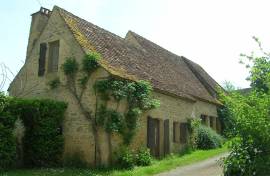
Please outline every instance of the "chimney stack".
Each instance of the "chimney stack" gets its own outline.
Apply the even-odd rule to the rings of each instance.
[[[51,14],[51,11],[48,9],[41,7],[39,11],[37,12],[32,14],[32,19],[31,24],[29,37],[28,42],[27,53],[26,58],[27,60],[35,44],[41,33],[45,27]]]

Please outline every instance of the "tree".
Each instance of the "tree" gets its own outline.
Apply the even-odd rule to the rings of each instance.
[[[251,55],[240,54],[246,62],[243,62],[249,70],[250,75],[248,79],[251,81],[252,90],[250,94],[244,95],[234,92],[227,94],[221,93],[220,97],[230,114],[234,119],[234,135],[235,137],[231,144],[231,152],[228,157],[224,161],[224,172],[225,176],[230,176],[237,175],[241,176],[268,175],[270,174],[270,117],[270,94],[269,90],[270,76],[270,55],[262,49],[261,42],[256,37],[252,37],[258,44],[260,50],[260,54],[256,56],[253,52]]]

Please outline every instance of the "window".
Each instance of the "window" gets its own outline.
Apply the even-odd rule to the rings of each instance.
[[[179,122],[173,122],[173,142],[177,143],[180,142],[180,133]]]
[[[180,123],[180,143],[185,144],[187,143],[188,135],[188,124],[186,123]]]
[[[58,71],[58,67],[59,53],[59,41],[57,41],[49,43],[49,53],[48,68],[48,72],[56,72]]]
[[[207,117],[206,115],[201,115],[201,123],[205,125],[208,123],[206,123]]]
[[[40,45],[39,60],[38,75],[39,76],[43,76],[45,72],[45,65],[46,53],[47,47],[46,43],[41,43]]]

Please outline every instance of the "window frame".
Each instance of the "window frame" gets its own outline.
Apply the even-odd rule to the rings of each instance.
[[[54,40],[56,41],[49,42],[48,45],[49,51],[48,56],[48,60],[47,69],[48,73],[54,73],[58,72],[59,66],[60,49],[60,40]],[[54,49],[57,48],[57,50]],[[56,62],[55,60],[56,58]],[[55,52],[57,53],[54,53]]]

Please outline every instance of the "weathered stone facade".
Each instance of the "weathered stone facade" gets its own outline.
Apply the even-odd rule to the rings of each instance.
[[[63,132],[65,139],[65,145],[64,154],[65,156],[77,153],[81,154],[84,160],[91,164],[94,162],[94,141],[90,122],[84,117],[72,95],[64,86],[60,86],[52,91],[47,84],[55,78],[59,78],[61,83],[65,83],[65,77],[61,67],[67,57],[74,57],[80,62],[85,53],[77,41],[58,11],[54,9],[53,11],[48,13],[40,12],[33,14],[33,20],[30,34],[26,60],[24,65],[9,87],[9,92],[11,96],[30,98],[50,98],[63,101],[68,102],[68,107],[63,126]],[[201,100],[191,100],[173,95],[165,92],[165,93],[155,89],[153,96],[160,100],[161,106],[157,109],[144,113],[140,121],[140,126],[137,131],[135,138],[131,145],[135,149],[143,146],[147,146],[147,118],[151,117],[159,120],[160,124],[159,138],[159,152],[162,157],[164,153],[163,124],[164,120],[169,119],[169,130],[170,152],[179,152],[184,145],[173,142],[173,122],[186,122],[188,118],[200,118],[201,114],[217,118],[217,104]],[[38,76],[38,63],[40,44],[53,42],[58,40],[60,43],[59,56],[58,71],[53,73],[48,73],[46,68],[44,76]],[[94,72],[88,84],[87,91],[83,97],[82,101],[90,110],[94,110],[96,98],[92,87],[95,81],[101,78],[107,77],[111,74],[103,68],[100,68]],[[101,159],[104,164],[108,163],[108,153],[107,137],[101,128],[99,136],[102,153]],[[121,142],[120,138],[116,135],[113,135],[113,149],[117,148]],[[119,109],[124,109],[126,102],[122,102]],[[47,49],[46,58],[47,62],[49,55]],[[108,106],[117,106],[112,103]],[[49,66],[47,64],[45,68]]]

